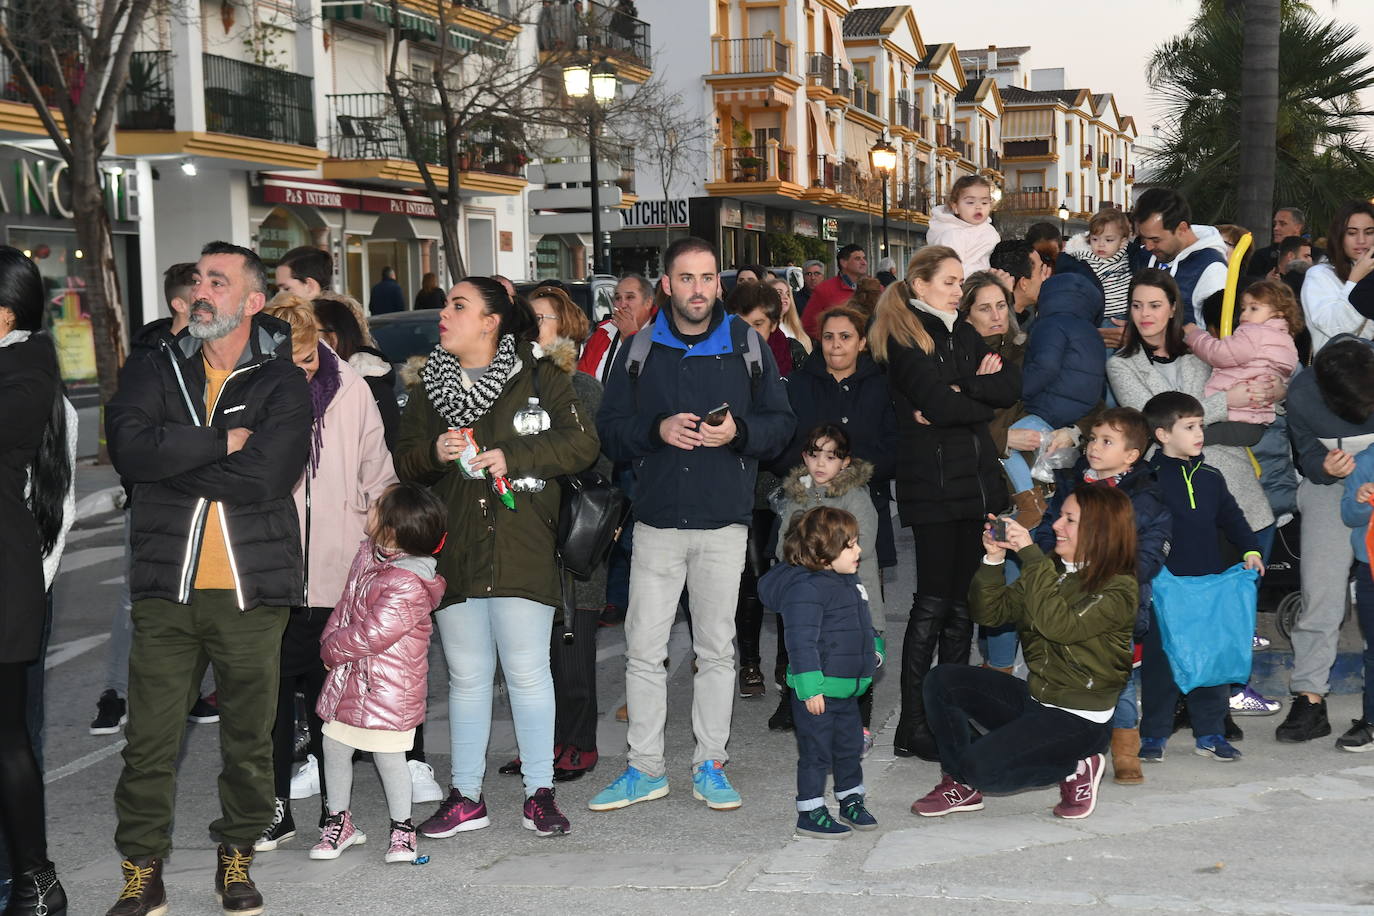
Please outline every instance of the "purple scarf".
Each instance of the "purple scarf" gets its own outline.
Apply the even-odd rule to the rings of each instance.
[[[315,477],[319,464],[319,457],[323,444],[324,416],[327,408],[337,393],[341,385],[341,375],[336,355],[322,340],[317,347],[319,366],[310,383],[313,422],[310,458],[311,478]]]

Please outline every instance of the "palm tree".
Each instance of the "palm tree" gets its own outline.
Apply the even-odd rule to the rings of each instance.
[[[1250,0],[1244,9],[1240,139],[1237,220],[1242,225],[1252,229],[1256,246],[1268,246],[1271,234],[1270,217],[1272,211],[1275,180],[1281,24],[1279,0]]]
[[[1357,41],[1357,28],[1318,17],[1307,5],[1287,0],[1282,4],[1278,51],[1278,89],[1273,198],[1278,203],[1303,207],[1310,215],[1309,225],[1322,226],[1344,200],[1374,196],[1374,151],[1364,138],[1365,119],[1374,113],[1362,107],[1357,94],[1374,86],[1374,64],[1368,63],[1369,47]],[[1245,20],[1227,12],[1224,3],[1207,3],[1188,31],[1158,46],[1148,66],[1148,80],[1164,100],[1165,117],[1159,133],[1160,146],[1147,159],[1147,180],[1178,188],[1189,198],[1198,222],[1230,220],[1239,217],[1242,141],[1250,136],[1242,107],[1242,72],[1245,44]],[[1247,216],[1249,228],[1258,229],[1269,222],[1268,206],[1256,216]]]

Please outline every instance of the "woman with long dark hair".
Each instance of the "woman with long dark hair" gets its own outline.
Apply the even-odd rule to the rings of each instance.
[[[1094,810],[1117,698],[1132,673],[1132,633],[1137,609],[1136,534],[1132,504],[1126,494],[1110,486],[1083,486],[1069,495],[1055,524],[1055,557],[1043,555],[1023,526],[1008,518],[1003,532],[988,526],[982,539],[985,557],[969,594],[975,620],[988,626],[1016,625],[1023,643],[1028,680],[992,669],[940,664],[924,682],[928,713],[938,744],[943,779],[936,788],[913,804],[913,813],[930,817],[983,808],[983,792],[1006,793],[1059,782],[1062,797],[1053,814],[1066,819],[1086,818]],[[1016,584],[1006,585],[1002,569],[1008,551],[1015,551],[1023,566]],[[972,721],[985,733],[975,743]]]
[[[0,249],[0,520],[0,647],[0,829],[9,852],[13,885],[6,916],[26,916],[43,913],[59,916],[66,912],[66,897],[47,854],[43,783],[27,726],[28,687],[27,667],[39,654],[47,606],[43,558],[54,549],[63,527],[64,505],[71,478],[65,408],[55,348],[49,335],[43,331],[44,287],[37,267],[17,249],[3,245]]]
[[[376,346],[369,332],[361,305],[350,297],[330,292],[315,298],[313,303],[318,332],[325,342],[366,381],[382,419],[388,449],[394,449],[399,429],[400,413],[397,398],[395,369]]]
[[[1304,274],[1301,298],[1305,320],[1311,335],[1311,351],[1314,356],[1329,339],[1342,332],[1365,338],[1374,337],[1374,321],[1367,306],[1362,312],[1353,303],[1367,303],[1373,281],[1365,282],[1374,272],[1374,204],[1363,200],[1354,200],[1344,205],[1334,217],[1327,236],[1327,262],[1313,266]]]
[[[980,561],[982,524],[987,514],[1004,511],[1008,502],[989,427],[997,409],[1011,406],[1020,399],[1020,372],[990,351],[974,327],[958,319],[964,269],[952,248],[928,245],[912,257],[903,280],[887,286],[878,302],[868,340],[875,361],[886,366],[898,424],[896,495],[902,524],[912,527],[917,565],[917,585],[904,638],[901,671],[902,706],[893,746],[896,754],[934,760],[938,753],[924,711],[922,685],[937,650],[942,663],[968,663],[973,631],[967,604],[969,585]]]
[[[445,837],[490,825],[482,790],[491,724],[494,674],[499,657],[510,699],[525,790],[523,824],[541,836],[567,833],[572,828],[556,804],[553,790],[555,703],[548,640],[561,591],[554,548],[561,491],[555,477],[585,469],[597,459],[599,444],[593,419],[578,402],[568,374],[546,361],[536,361],[531,348],[535,333],[533,312],[490,277],[470,277],[454,285],[439,317],[440,337],[407,404],[395,457],[399,476],[428,485],[449,507],[448,537],[439,557],[439,570],[448,584],[435,621],[449,669],[449,717],[452,745],[452,791],[420,831],[428,837]]]

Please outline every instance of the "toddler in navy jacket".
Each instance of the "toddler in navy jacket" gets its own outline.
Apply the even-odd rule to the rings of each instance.
[[[1243,554],[1245,566],[1264,572],[1258,542],[1219,471],[1203,462],[1203,407],[1195,397],[1179,392],[1164,392],[1150,399],[1143,411],[1159,446],[1151,460],[1164,502],[1172,516],[1172,543],[1164,564],[1171,574],[1182,577],[1218,574],[1227,568],[1219,546],[1219,532]],[[1150,627],[1143,644],[1141,674],[1142,683],[1141,760],[1163,760],[1165,744],[1173,728],[1174,711],[1179,694],[1158,627]],[[1222,761],[1236,761],[1242,754],[1224,739],[1224,720],[1229,707],[1230,684],[1197,688],[1184,695],[1194,732],[1196,754]]]
[[[786,681],[792,692],[793,715],[799,755],[796,836],[838,840],[857,830],[875,830],[878,824],[866,808],[862,775],[863,731],[857,699],[870,686],[883,647],[872,623],[866,594],[857,574],[860,555],[857,520],[851,512],[828,506],[820,506],[793,517],[784,542],[784,564],[775,567],[759,581],[759,593],[765,605],[781,614],[789,661]],[[832,773],[841,824],[830,816],[824,798],[827,774]]]

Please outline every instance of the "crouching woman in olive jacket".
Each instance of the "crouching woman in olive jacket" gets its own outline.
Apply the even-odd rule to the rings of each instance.
[[[1007,519],[1005,539],[995,541],[991,525],[983,536],[985,557],[969,591],[973,619],[986,626],[1016,625],[1029,674],[1026,681],[993,669],[943,664],[932,671],[923,685],[929,722],[937,742],[943,771],[940,785],[912,805],[913,813],[928,817],[983,808],[982,791],[1002,793],[1059,782],[1061,798],[1053,813],[1071,819],[1087,817],[1095,807],[1116,700],[1132,669],[1132,631],[1137,607],[1136,542],[1132,503],[1123,492],[1105,485],[1075,489],[1054,525],[1056,558],[1045,557],[1021,525]],[[1008,549],[1016,550],[1023,567],[1020,579],[1005,585],[1002,567]],[[971,721],[987,732],[973,744]]]
[[[399,477],[428,485],[448,506],[448,533],[437,567],[448,584],[435,619],[449,671],[449,717],[452,745],[452,791],[437,813],[418,828],[427,837],[444,837],[489,825],[482,792],[491,722],[494,673],[499,656],[509,695],[525,786],[524,825],[542,836],[569,832],[568,822],[553,801],[555,697],[550,669],[549,634],[561,591],[554,547],[561,491],[554,477],[590,467],[600,451],[594,421],[579,405],[568,375],[546,361],[536,361],[529,346],[535,335],[533,312],[489,278],[473,277],[454,285],[439,316],[440,343],[431,354],[403,414],[395,461]],[[467,464],[490,475],[472,479],[459,466],[462,428],[469,428],[481,452]],[[514,509],[494,487],[493,478],[508,478],[513,484]]]

